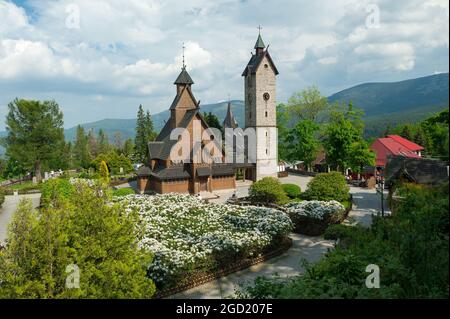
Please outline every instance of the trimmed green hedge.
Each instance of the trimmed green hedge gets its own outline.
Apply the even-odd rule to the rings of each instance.
[[[301,189],[298,185],[292,184],[282,184],[282,187],[285,192],[290,199],[296,199],[300,197],[301,193]]]
[[[284,190],[281,184],[278,179],[271,177],[266,177],[252,184],[249,190],[249,196],[251,201],[263,203],[267,203],[282,204],[287,203],[289,199]]]
[[[308,200],[312,200],[327,201],[334,200],[338,201],[342,203],[349,200],[350,196],[349,190],[350,190],[344,177],[341,173],[337,172],[332,172],[330,173],[325,173],[319,174],[310,181],[308,185],[308,189],[303,193],[303,197]]]
[[[134,190],[135,189],[129,188],[121,188],[113,191],[112,196],[119,197],[123,196],[132,195],[136,194]]]

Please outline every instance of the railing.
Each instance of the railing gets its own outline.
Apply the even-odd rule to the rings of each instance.
[[[5,180],[7,181],[0,182],[0,187],[7,187],[12,186],[18,184],[20,184],[24,182],[32,180],[32,176],[30,175],[20,179]]]
[[[290,173],[306,176],[313,177],[320,173],[314,172],[310,172],[302,170],[295,169],[291,168],[286,168],[286,171]]]

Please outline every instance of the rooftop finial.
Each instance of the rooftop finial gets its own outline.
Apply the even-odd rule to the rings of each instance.
[[[262,28],[260,24],[258,27],[259,33],[260,36]]]
[[[185,61],[185,45],[183,41],[182,51],[183,49],[182,60],[182,65],[183,63],[182,69],[185,69],[186,68]]]

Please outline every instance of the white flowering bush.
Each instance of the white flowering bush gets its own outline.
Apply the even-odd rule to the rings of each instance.
[[[94,180],[94,179],[76,178],[73,177],[69,179],[70,184],[75,185],[82,185],[87,186],[91,188],[98,185],[98,181]]]
[[[345,211],[345,207],[340,203],[336,201],[332,200],[333,201],[305,201],[297,203],[293,203],[286,205],[288,213],[295,215],[299,217],[302,216],[318,220],[323,220],[335,214],[340,214]]]
[[[291,203],[286,205],[286,211],[291,218],[295,226],[295,231],[299,233],[312,236],[316,236],[324,233],[326,228],[331,224],[340,222],[344,218],[346,210],[342,204],[336,201],[317,201],[305,201],[298,203]]]
[[[285,213],[274,209],[255,207],[242,207],[225,204],[218,204],[206,203],[190,195],[171,194],[153,196],[141,195],[130,195],[114,199],[114,201],[123,204],[126,211],[136,210],[140,215],[144,233],[141,243],[142,247],[154,252],[154,259],[149,269],[149,274],[160,288],[172,285],[189,278],[192,273],[215,271],[222,266],[244,258],[258,255],[275,246],[290,233],[293,227],[291,220]]]

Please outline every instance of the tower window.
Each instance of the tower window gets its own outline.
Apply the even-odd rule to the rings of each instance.
[[[266,110],[265,115],[265,117],[268,117],[268,112]]]
[[[266,149],[266,155],[268,155],[268,149]]]
[[[267,70],[268,67],[268,64],[264,64],[264,66]]]

